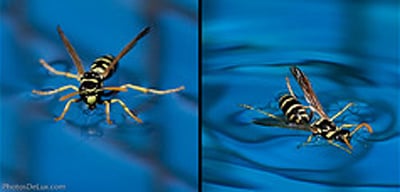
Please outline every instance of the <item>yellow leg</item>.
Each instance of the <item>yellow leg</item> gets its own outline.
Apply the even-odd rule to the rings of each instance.
[[[301,143],[303,144],[298,145],[297,149],[298,148],[305,146],[311,142],[313,137],[312,133],[307,139],[306,142]]]
[[[336,147],[345,151],[350,154],[351,154],[351,151],[349,149],[345,148],[342,146],[338,144],[333,142],[334,141],[328,140],[328,143]],[[307,141],[298,146],[298,148],[308,145],[311,141],[313,137],[313,135],[310,135],[307,140]]]
[[[104,101],[105,107],[106,119],[108,124],[112,124],[112,121],[110,119],[110,102],[108,101]]]
[[[331,116],[330,121],[332,121],[337,118],[337,117],[341,115],[350,107],[354,105],[355,104],[351,102],[349,103],[341,110],[332,117]]]
[[[291,87],[289,78],[287,77],[285,78],[287,87],[290,94],[292,96],[297,99],[297,98],[294,93]]]
[[[64,72],[58,71],[49,65],[45,60],[41,59],[38,61],[48,70],[54,74],[68,77],[69,78],[73,78],[79,80],[79,76],[68,72]]]
[[[60,87],[60,88],[49,91],[44,91],[32,90],[32,93],[40,95],[50,95],[61,92],[68,89],[72,89],[76,91],[79,91],[79,88],[73,85],[65,85],[67,86]]]
[[[114,91],[125,92],[128,90],[124,87],[104,87],[101,89],[105,90]]]
[[[71,97],[79,94],[79,91],[75,91],[77,92],[73,92],[69,94],[65,95],[59,99],[59,101],[63,101]]]
[[[123,108],[125,111],[125,112],[139,123],[142,123],[142,120],[133,114],[125,104],[119,99],[112,99],[111,102],[112,103],[118,102]]]
[[[135,85],[130,84],[126,84],[119,87],[122,88],[129,88],[145,93],[151,93],[155,94],[160,95],[168,94],[180,91],[184,89],[186,87],[182,86],[178,87],[178,88],[163,90],[159,90],[146,88]]]
[[[357,125],[358,124],[342,124],[339,128],[339,129],[346,128],[351,128]]]
[[[328,143],[340,149],[341,149],[350,154],[352,153],[352,151],[338,144],[333,142],[334,141],[328,140]]]
[[[58,121],[63,119],[67,111],[68,111],[71,104],[71,103],[75,102],[79,102],[81,100],[79,99],[73,99],[69,100],[65,106],[63,111],[61,115],[59,117],[55,118],[55,121]]]
[[[266,112],[262,110],[246,104],[240,104],[239,106],[249,110],[253,110],[257,112],[267,116],[271,118],[275,119],[282,122],[286,122],[285,120],[270,113]]]

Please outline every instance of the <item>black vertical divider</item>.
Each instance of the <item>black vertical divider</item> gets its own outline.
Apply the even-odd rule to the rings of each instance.
[[[202,130],[202,98],[202,47],[202,0],[199,0],[198,3],[198,47],[198,90],[199,97],[198,102],[198,133],[198,172],[198,191],[202,191]]]

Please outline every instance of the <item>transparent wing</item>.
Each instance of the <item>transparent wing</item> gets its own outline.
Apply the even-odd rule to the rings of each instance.
[[[110,71],[111,70],[112,70],[121,58],[131,50],[138,41],[150,32],[150,27],[145,27],[135,38],[128,43],[114,59],[113,61],[103,74],[103,77],[106,77]]]
[[[83,66],[79,57],[72,45],[64,34],[60,26],[57,26],[57,30],[65,46],[77,69],[79,75],[83,74],[85,72]]]
[[[263,118],[261,119],[254,119],[252,122],[255,124],[263,126],[274,127],[284,128],[288,129],[299,130],[304,131],[313,132],[313,128],[308,124],[304,124],[302,125],[286,122],[279,121],[275,119],[271,118]]]
[[[291,72],[294,77],[298,83],[302,90],[304,94],[304,96],[307,102],[311,105],[312,109],[318,113],[321,117],[325,118],[329,118],[329,116],[324,112],[323,108],[314,92],[311,84],[309,80],[305,74],[297,67],[296,66],[292,66],[290,69]]]

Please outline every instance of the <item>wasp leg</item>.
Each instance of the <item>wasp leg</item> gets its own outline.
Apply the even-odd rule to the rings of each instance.
[[[341,115],[350,107],[354,105],[355,104],[351,102],[349,103],[341,110],[329,119],[331,120],[329,121],[332,121]]]
[[[333,146],[345,151],[346,152],[350,154],[352,153],[352,151],[338,144],[333,142],[332,140],[328,140],[328,143],[332,145],[333,145]]]
[[[112,121],[110,119],[110,102],[108,101],[104,101],[105,107],[106,119],[108,124],[112,124]]]
[[[79,94],[79,91],[75,91],[77,92],[73,92],[69,94],[65,95],[59,99],[59,101],[63,101],[69,98]]]
[[[143,121],[131,112],[127,106],[126,106],[124,102],[119,99],[113,99],[109,101],[112,103],[118,102],[121,106],[122,106],[126,113],[134,119],[139,123],[142,123]]]
[[[127,90],[126,88],[116,87],[103,87],[102,90],[106,90],[110,92],[106,93],[103,93],[103,96],[107,97],[120,92],[126,92]]]
[[[125,88],[129,88],[145,93],[152,93],[157,95],[161,95],[168,94],[180,91],[184,89],[186,87],[182,86],[178,87],[178,88],[163,90],[150,89],[148,88],[142,87],[135,85],[130,84],[126,84],[119,87],[123,89]]]
[[[291,87],[289,78],[287,77],[285,78],[287,87],[290,94],[292,96],[297,99],[297,98],[293,91]]]
[[[307,145],[312,141],[313,135],[312,133],[307,139],[306,142],[304,142],[301,144],[296,147],[299,148],[300,148]]]
[[[124,87],[104,87],[101,89],[106,90],[118,92],[125,92],[128,90]]]
[[[339,129],[346,128],[351,128],[357,125],[358,124],[342,124],[339,128]]]
[[[58,121],[63,119],[67,111],[68,111],[71,104],[71,103],[75,102],[79,102],[81,100],[79,99],[72,99],[70,100],[66,103],[66,104],[62,113],[59,117],[55,118],[55,121]]]
[[[44,59],[40,59],[39,61],[46,69],[54,74],[68,77],[69,78],[73,78],[79,80],[79,79],[78,75],[72,74],[73,73],[59,71],[50,66]]]
[[[65,85],[67,86],[60,87],[60,88],[49,91],[44,91],[32,90],[32,93],[40,95],[50,95],[61,92],[68,89],[72,89],[76,91],[79,91],[79,88],[73,85]]]
[[[360,128],[365,127],[367,128],[370,133],[373,133],[373,129],[372,128],[369,124],[365,123],[362,123],[358,125],[350,134],[350,136],[351,136],[357,132]]]
[[[271,118],[275,119],[279,121],[287,123],[286,122],[285,120],[270,113],[266,112],[262,110],[246,104],[240,104],[239,106],[249,110],[253,110],[257,112],[267,116]]]

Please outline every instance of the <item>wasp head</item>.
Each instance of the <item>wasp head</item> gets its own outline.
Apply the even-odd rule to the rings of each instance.
[[[335,141],[336,140],[346,144],[351,150],[352,148],[352,147],[350,143],[351,139],[351,135],[349,130],[338,130],[334,137]]]

